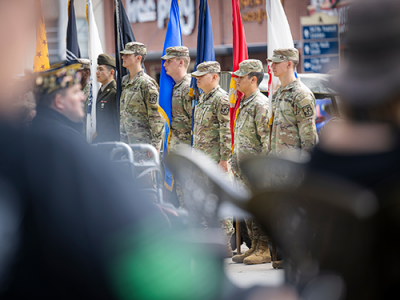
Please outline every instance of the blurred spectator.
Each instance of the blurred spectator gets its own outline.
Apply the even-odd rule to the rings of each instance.
[[[24,75],[13,82],[11,89],[14,93],[9,97],[14,100],[11,106],[11,111],[10,115],[12,122],[18,127],[25,128],[29,128],[31,124],[32,120],[36,115],[36,104],[34,95],[33,90],[33,84],[34,78],[32,74],[29,70],[25,70]]]
[[[23,94],[22,99],[17,99],[17,103],[14,104],[15,116],[15,121],[17,125],[23,128],[29,128],[33,119],[36,115],[36,106],[33,93],[31,92],[30,92]]]
[[[40,132],[46,132],[53,135],[58,135],[64,138],[71,138],[83,142],[85,141],[81,133],[82,123],[82,119],[84,115],[82,104],[84,100],[84,96],[81,90],[80,82],[81,78],[79,71],[80,64],[76,62],[68,62],[47,71],[36,74],[36,82],[35,91],[37,102],[37,116],[33,119],[32,130]]]
[[[348,288],[348,299],[390,299],[397,289],[400,278],[398,271],[400,264],[398,253],[398,247],[394,241],[400,230],[398,219],[400,218],[398,200],[399,191],[397,186],[400,180],[400,59],[398,54],[400,50],[400,2],[387,0],[377,1],[371,0],[359,1],[352,4],[348,18],[349,22],[347,40],[348,48],[346,63],[331,82],[342,97],[342,111],[347,122],[335,122],[325,128],[320,142],[313,152],[311,160],[308,165],[311,171],[319,172],[346,179],[363,187],[372,190],[379,200],[379,210],[370,222],[374,226],[369,235],[376,247],[365,245],[362,251],[355,252],[348,244],[334,245],[325,253],[326,257],[343,256],[348,269],[352,268],[356,271],[352,277],[345,277]],[[351,236],[352,231],[349,227],[346,232],[342,231],[343,239],[348,235],[354,240],[360,236]],[[342,271],[341,266],[337,265],[335,271]]]
[[[83,102],[84,116],[82,122],[83,122],[82,131],[83,136],[86,138],[87,113],[89,96],[90,90],[90,86],[89,82],[90,76],[90,60],[88,59],[78,59],[78,60],[81,64],[80,72],[81,74],[81,88],[83,92],[85,97]]]

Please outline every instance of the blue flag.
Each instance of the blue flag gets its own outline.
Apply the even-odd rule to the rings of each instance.
[[[165,128],[165,138],[163,150],[163,155],[164,161],[168,153],[169,147],[169,142],[171,134],[170,130],[172,103],[172,91],[175,83],[171,77],[167,75],[162,61],[161,66],[160,88],[159,93],[159,111],[166,121]],[[182,38],[178,0],[172,0],[170,12],[170,17],[166,33],[163,51],[164,56],[166,53],[166,49],[173,46],[182,46]],[[174,180],[171,172],[165,167],[165,173],[164,184],[171,192],[173,190]]]
[[[213,41],[213,37],[211,16],[207,0],[200,0],[199,11],[198,33],[197,42],[197,55],[194,70],[195,71],[197,70],[197,66],[202,63],[208,61],[215,61],[215,54]],[[192,98],[192,131],[191,144],[193,147],[193,136],[194,116],[194,112],[196,104],[199,94],[199,90],[197,86],[197,82],[195,78],[192,78],[190,92],[189,94]]]
[[[67,35],[66,42],[67,40],[66,54],[66,58],[68,61],[72,60],[76,60],[77,58],[81,58],[81,56],[78,41],[78,37],[76,24],[76,20],[74,6],[74,0],[70,0],[68,3],[68,16]]]

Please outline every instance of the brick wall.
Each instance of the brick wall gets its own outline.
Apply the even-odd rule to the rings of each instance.
[[[240,0],[241,5],[241,11],[247,42],[249,46],[260,45],[267,45],[267,22],[265,8],[265,0]],[[214,43],[215,47],[232,45],[232,0],[213,0],[208,2],[212,18]],[[133,23],[132,25],[133,31],[137,40],[147,45],[149,54],[162,51],[166,32],[166,28],[160,30],[157,26],[157,22]],[[310,3],[310,0],[283,0],[283,6],[289,22],[294,40],[300,40],[300,17],[308,15],[307,7]],[[107,53],[114,54],[114,39],[113,22],[114,0],[104,0],[104,5],[106,29],[106,45]],[[200,0],[195,0],[196,16],[195,28],[192,34],[188,36],[183,36],[183,44],[190,49],[195,49],[197,44],[198,7]],[[223,70],[231,70],[232,55],[225,55],[215,58],[220,62]],[[255,53],[250,51],[249,55],[251,58],[260,59],[264,64],[267,57],[266,51],[262,51]],[[160,64],[160,62],[156,60],[146,62],[146,68],[151,69]]]

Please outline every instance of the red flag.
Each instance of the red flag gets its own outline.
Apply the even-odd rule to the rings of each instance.
[[[239,69],[239,63],[243,61],[248,59],[248,52],[245,35],[244,29],[241,18],[239,4],[239,0],[232,0],[232,7],[233,17],[232,21],[233,29],[233,73]],[[238,110],[240,103],[243,94],[236,90],[236,82],[235,80],[236,76],[232,75],[230,86],[230,124],[232,140],[232,150],[234,146],[234,130],[237,116],[239,111]]]

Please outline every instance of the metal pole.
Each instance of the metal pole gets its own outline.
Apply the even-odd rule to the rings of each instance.
[[[121,39],[120,32],[120,13],[119,0],[115,0],[115,4],[116,24],[116,37],[117,41],[116,46],[116,50],[115,57],[118,61],[119,70],[117,70],[117,78],[116,76],[117,84],[117,109],[118,119],[117,117],[118,123],[118,135],[117,137],[119,141],[120,139],[120,98],[122,91],[122,69],[120,51],[121,51],[120,46]]]
[[[241,253],[241,239],[240,226],[240,222],[236,217],[236,241],[237,251],[237,255],[240,255]]]

